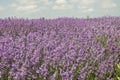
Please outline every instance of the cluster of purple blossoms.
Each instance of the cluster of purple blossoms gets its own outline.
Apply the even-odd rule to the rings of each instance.
[[[14,18],[0,19],[0,80],[116,80],[116,66],[120,61],[120,17],[103,17],[101,18],[84,19],[74,18],[68,18],[46,19],[43,18],[39,19],[18,19]]]

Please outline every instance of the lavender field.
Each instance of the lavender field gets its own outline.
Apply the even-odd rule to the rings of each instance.
[[[103,17],[99,18],[90,18],[86,19],[74,18],[67,18],[47,19],[43,18],[39,19],[22,19],[12,18],[0,19],[0,80],[120,80],[120,17]]]

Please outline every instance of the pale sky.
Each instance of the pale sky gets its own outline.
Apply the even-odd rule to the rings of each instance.
[[[86,17],[88,14],[90,17],[94,17],[109,16],[120,16],[120,0],[0,0],[0,18],[13,17],[13,16],[25,18],[42,18],[40,17],[50,18],[67,17],[79,17],[77,18]]]

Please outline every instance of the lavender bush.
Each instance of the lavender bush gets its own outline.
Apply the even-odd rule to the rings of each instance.
[[[39,19],[18,19],[14,18],[0,19],[0,79],[3,80],[120,80],[120,70],[119,66],[120,62],[120,17],[103,17],[101,18],[80,19],[76,18],[68,18],[46,19],[43,18]]]

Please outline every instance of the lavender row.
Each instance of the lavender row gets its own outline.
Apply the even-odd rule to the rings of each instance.
[[[120,77],[118,69],[116,68],[120,61],[120,17],[103,17],[102,18],[84,19],[72,18],[68,18],[46,19],[43,18],[39,19],[18,19],[14,18],[0,19],[0,79],[4,80],[8,79],[9,80],[117,80],[116,76]]]

